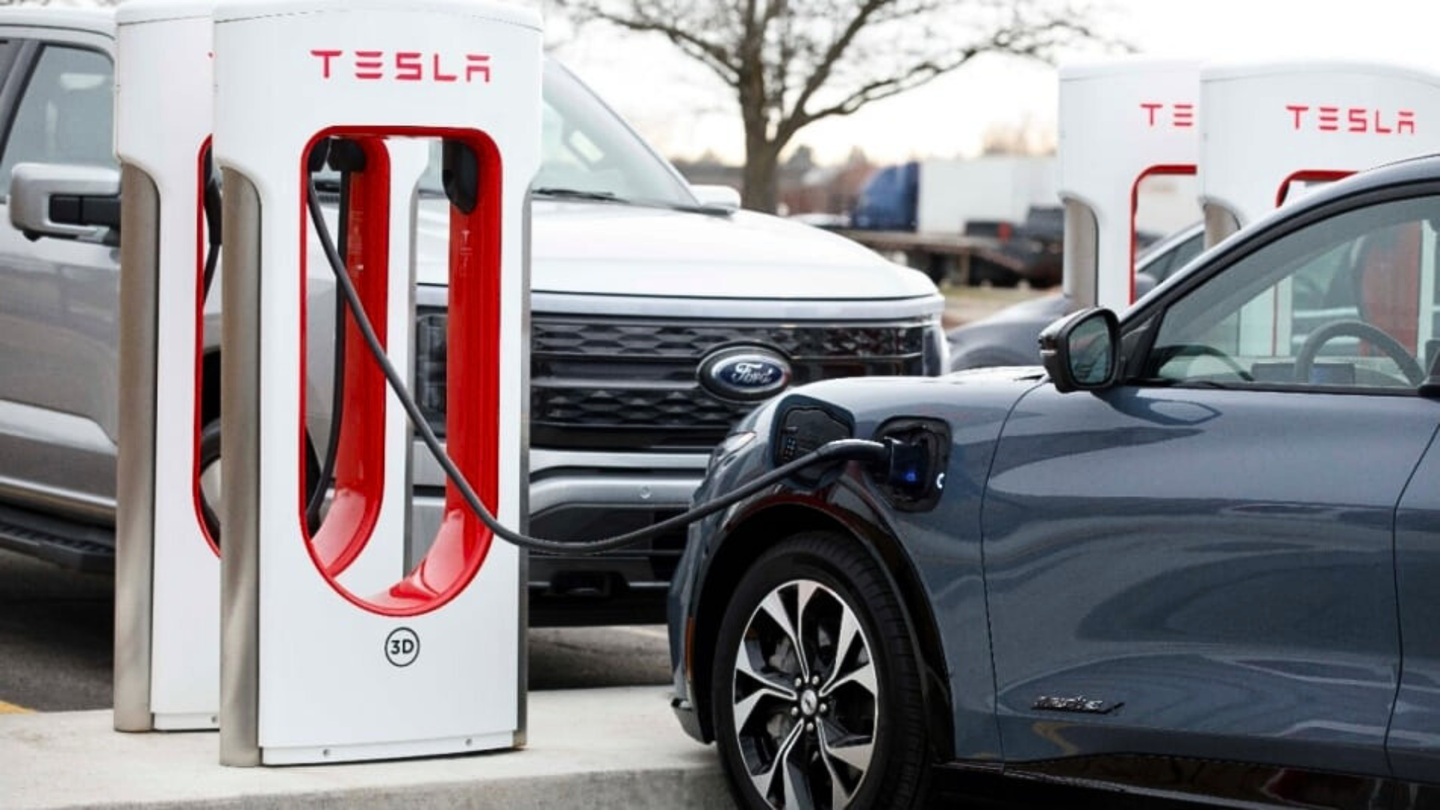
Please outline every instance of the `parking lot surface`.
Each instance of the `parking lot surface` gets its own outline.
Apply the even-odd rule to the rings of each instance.
[[[0,552],[0,714],[70,712],[109,709],[111,702],[113,583],[109,577],[77,574],[12,553]],[[583,701],[583,693],[559,690],[608,689],[596,696],[617,695],[611,688],[646,687],[644,694],[659,706],[668,678],[667,644],[663,626],[632,626],[588,628],[542,628],[530,630],[530,687],[536,691],[556,691],[561,702]],[[1073,791],[1058,792],[941,773],[934,808],[965,807],[1013,810],[1047,807],[1160,808],[1153,800],[1118,804],[1114,797],[1089,798]],[[55,718],[55,731],[43,735],[87,746],[86,737],[135,740],[133,735],[108,735],[109,716],[78,715]],[[673,743],[708,764],[693,776],[666,774],[662,779],[703,780],[706,795],[713,795],[709,780],[717,778],[710,752],[693,746],[663,710],[655,710],[657,734],[675,738]],[[30,740],[31,731],[16,729],[16,734]],[[445,800],[470,795],[444,792]],[[666,783],[665,790],[677,790],[674,784]],[[38,716],[34,721],[52,727]]]
[[[67,711],[109,708],[112,704],[113,580],[108,577],[78,574],[16,554],[0,551],[0,711]],[[533,629],[530,633],[530,688],[536,690],[668,684],[668,647],[663,626]]]

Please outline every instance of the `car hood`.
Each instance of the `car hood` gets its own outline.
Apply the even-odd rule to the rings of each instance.
[[[934,285],[923,273],[895,264],[846,238],[776,217],[742,211],[726,216],[601,202],[539,201],[533,202],[531,289],[537,292],[603,295],[759,299],[808,299],[851,300],[910,299],[937,295]],[[423,284],[445,284],[447,275],[445,248],[448,238],[448,203],[442,199],[422,199],[420,206],[417,281]]]

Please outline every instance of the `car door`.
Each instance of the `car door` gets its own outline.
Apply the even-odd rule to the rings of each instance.
[[[10,224],[8,206],[11,170],[21,162],[116,166],[113,150],[113,84],[111,60],[99,35],[48,30],[40,38],[19,40],[16,60],[4,83],[4,140],[0,152],[0,460],[0,500],[103,520],[113,510],[118,378],[118,249],[99,240],[28,239]]]
[[[1420,356],[1432,354],[1440,198],[1433,189],[1335,203],[1229,250],[1124,322],[1132,380],[1099,393],[1061,393],[1042,385],[1018,403],[999,444],[984,508],[983,528],[999,719],[1008,760],[1155,752],[1212,761],[1302,764],[1322,771],[1387,774],[1384,744],[1401,661],[1392,547],[1396,504],[1440,422],[1440,403],[1419,396]]]
[[[1435,586],[1440,580],[1440,487],[1440,441],[1435,441],[1411,480],[1397,514],[1396,565],[1403,656],[1401,682],[1388,739],[1388,749],[1395,776],[1402,779],[1435,782],[1440,771],[1440,600],[1435,597]]]

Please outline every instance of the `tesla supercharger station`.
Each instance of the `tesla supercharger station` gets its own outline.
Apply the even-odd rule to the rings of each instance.
[[[1140,185],[1148,176],[1195,174],[1199,153],[1199,61],[1124,59],[1060,68],[1060,196],[1064,205],[1064,292],[1080,306],[1106,306],[1120,312],[1134,301],[1136,247],[1135,219]]]
[[[1207,244],[1213,245],[1301,193],[1307,184],[1331,181],[1371,167],[1440,150],[1440,76],[1396,66],[1322,61],[1218,65],[1207,65],[1201,72],[1201,103],[1205,110],[1200,178],[1201,199],[1205,212]]]
[[[1207,65],[1201,72],[1201,103],[1205,111],[1199,176],[1207,245],[1212,246],[1298,196],[1311,184],[1329,182],[1374,166],[1440,151],[1440,76],[1396,66],[1323,61],[1233,65]],[[1240,313],[1239,338],[1242,353],[1274,353],[1291,343],[1293,297],[1287,284],[1259,296]]]
[[[307,302],[320,259],[307,253],[306,176],[321,144],[363,166],[349,176],[352,213],[343,227],[347,265],[387,354],[398,361],[408,354],[416,191],[421,139],[444,139],[446,187],[451,201],[446,442],[450,454],[503,524],[521,526],[525,328],[525,199],[539,151],[541,39],[538,17],[529,11],[489,2],[310,1],[220,4],[215,12],[215,145],[225,188],[223,511],[221,763],[235,765],[346,761],[460,753],[517,746],[524,740],[520,552],[493,538],[450,486],[440,530],[418,567],[378,588],[347,585],[320,557],[303,517]],[[376,482],[403,478],[410,439],[397,403],[377,371],[352,392],[370,404],[346,408],[340,451],[363,458],[364,477],[350,483],[352,506],[331,509],[319,531],[338,531],[341,548],[364,540],[389,494]],[[372,355],[362,348],[346,362],[375,371]],[[366,431],[349,431],[350,419],[374,420]]]
[[[200,408],[201,315],[207,236],[203,223],[206,154],[211,128],[211,2],[137,2],[124,4],[117,13],[116,104],[116,151],[122,163],[122,365],[121,432],[118,475],[114,721],[117,731],[135,731],[215,728],[219,704],[219,553],[201,515],[197,475]]]

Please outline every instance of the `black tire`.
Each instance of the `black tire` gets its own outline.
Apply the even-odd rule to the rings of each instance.
[[[210,465],[219,462],[221,455],[221,420],[217,417],[204,424],[200,433],[199,444],[199,456],[197,469],[203,473]],[[199,500],[201,516],[210,537],[218,547],[221,542],[221,537],[219,517],[216,509],[205,496],[202,488]],[[312,443],[307,436],[306,447],[306,457],[307,495],[313,492],[320,474],[319,462]],[[313,534],[318,528],[318,521],[308,528]]]
[[[905,613],[884,572],[855,541],[831,532],[808,532],[783,540],[762,554],[741,577],[721,623],[710,688],[717,745],[731,791],[741,807],[792,810],[783,799],[788,780],[800,808],[914,808],[925,804],[932,762],[923,707],[920,670]],[[781,603],[788,619],[805,596],[810,594],[797,626],[801,657],[784,655],[786,633],[768,610]],[[871,752],[863,770],[852,764],[855,741],[867,741]],[[736,692],[750,709],[737,732]],[[844,609],[848,609],[862,634],[846,634]],[[770,684],[785,684],[794,697],[782,697]],[[875,688],[851,678],[864,669]],[[752,774],[761,775],[763,796]],[[778,643],[767,643],[767,627]],[[867,724],[865,704],[872,705]]]
[[[199,444],[199,457],[197,469],[203,472],[212,464],[218,463],[220,458],[221,424],[217,417],[206,423],[201,430]],[[219,518],[215,508],[206,497],[202,488],[199,499],[201,514],[206,529],[212,541],[218,546],[221,540]]]

